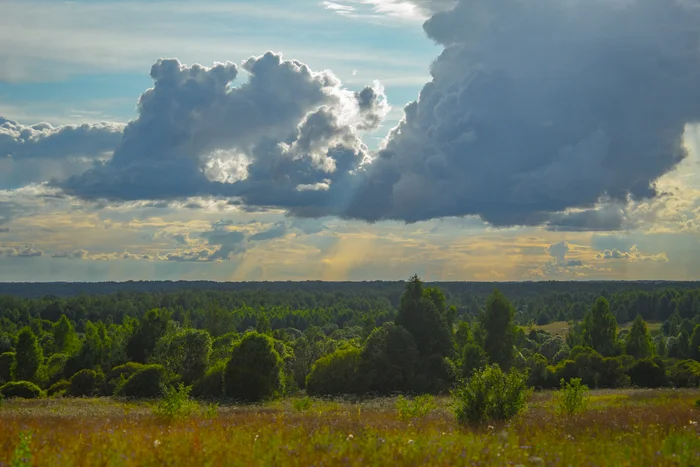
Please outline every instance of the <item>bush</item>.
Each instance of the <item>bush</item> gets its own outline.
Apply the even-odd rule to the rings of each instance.
[[[43,397],[43,391],[33,383],[28,381],[15,381],[7,383],[0,388],[0,393],[6,398],[14,398],[16,397],[28,399],[33,399]]]
[[[571,355],[575,360],[565,360],[556,366],[554,372],[555,381],[564,378],[567,382],[572,378],[581,378],[583,383],[590,387],[597,388],[615,388],[624,387],[629,385],[629,378],[625,370],[626,362],[623,358],[607,357],[603,357],[593,350],[579,346],[572,349]]]
[[[465,385],[454,392],[457,402],[455,411],[458,421],[462,424],[478,424],[490,421],[507,420],[512,418],[525,409],[527,400],[533,390],[526,385],[527,375],[512,369],[508,374],[503,372],[498,365],[491,365],[474,375]]]
[[[663,360],[659,358],[648,358],[636,361],[630,368],[628,373],[632,384],[638,387],[655,388],[665,386],[667,382],[666,373]]]
[[[360,361],[361,351],[356,348],[348,348],[344,349],[340,349],[331,354],[324,356],[315,362],[306,380],[306,389],[309,394],[316,395],[337,395],[354,393],[357,385],[357,372]]]
[[[64,395],[67,392],[71,385],[71,382],[66,380],[62,380],[55,383],[46,390],[48,397],[56,397]]]
[[[153,408],[153,413],[158,417],[170,420],[186,417],[194,413],[197,409],[197,405],[194,401],[190,400],[190,396],[191,386],[186,386],[181,382],[177,387],[167,386],[163,388],[162,396]]]
[[[266,335],[252,332],[245,335],[241,341],[235,345],[224,372],[224,392],[226,396],[235,399],[254,402],[272,398],[284,392],[283,361],[275,349],[273,339]]]
[[[419,419],[424,417],[433,410],[434,410],[436,406],[432,395],[421,395],[412,400],[407,399],[400,395],[396,402],[396,408],[398,413],[398,417],[402,422]]]
[[[104,381],[104,376],[100,373],[98,373],[93,370],[83,369],[73,375],[70,379],[70,387],[66,394],[75,397],[81,397],[98,395],[100,388]]]
[[[293,402],[293,408],[299,412],[303,412],[307,411],[311,409],[313,405],[311,399],[308,397],[302,397],[304,398],[296,399]]]
[[[672,385],[676,387],[696,387],[700,386],[700,362],[693,360],[683,360],[670,367],[668,371],[668,378]]]
[[[191,393],[193,397],[202,398],[220,398],[224,396],[223,385],[223,376],[226,365],[226,361],[221,361],[216,364],[207,370],[204,376],[194,384]]]
[[[551,387],[551,379],[552,381],[551,369],[546,358],[538,353],[527,359],[528,377],[528,385],[537,388],[547,388]]]
[[[560,414],[567,415],[573,415],[583,412],[587,409],[589,401],[589,388],[585,385],[583,385],[580,378],[572,378],[568,383],[562,378],[560,382],[562,388],[556,392],[555,397],[557,404],[557,409]]]
[[[159,397],[162,392],[162,387],[167,381],[167,375],[164,367],[160,365],[146,365],[146,366],[128,378],[123,385],[119,386],[117,395],[125,397],[144,398],[152,398]]]
[[[105,386],[105,394],[117,394],[119,388],[133,375],[147,366],[143,364],[134,362],[129,362],[124,364],[113,367],[105,378],[106,383]]]

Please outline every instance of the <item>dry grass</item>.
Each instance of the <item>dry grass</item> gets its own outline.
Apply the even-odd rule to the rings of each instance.
[[[34,466],[134,466],[138,465],[237,466],[264,465],[287,466],[462,465],[483,466],[528,465],[575,466],[687,466],[700,465],[699,412],[692,404],[700,395],[699,391],[648,390],[594,391],[591,410],[571,418],[553,415],[551,393],[537,393],[532,398],[529,410],[519,419],[508,424],[468,429],[458,427],[450,409],[450,398],[437,399],[437,409],[421,420],[412,423],[400,422],[392,399],[376,399],[359,404],[315,400],[311,409],[299,412],[289,399],[260,407],[223,407],[216,418],[195,417],[167,423],[152,416],[147,405],[105,400],[74,400],[8,401],[0,411],[0,465],[11,460],[23,430],[32,430],[31,452]]]

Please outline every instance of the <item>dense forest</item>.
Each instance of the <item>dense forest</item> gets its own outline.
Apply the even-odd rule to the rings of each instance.
[[[0,395],[113,395],[129,397],[156,397],[166,385],[181,383],[191,386],[193,396],[254,401],[300,391],[320,395],[347,394],[442,393],[490,363],[527,372],[529,384],[538,388],[557,387],[561,379],[581,378],[590,387],[661,386],[698,386],[700,375],[700,283],[642,282],[424,283],[415,276],[405,282],[327,283],[323,282],[243,283],[179,282],[141,282],[89,284],[0,284]],[[560,337],[537,327],[555,321],[568,321],[568,334]],[[652,335],[646,322],[662,323]]]

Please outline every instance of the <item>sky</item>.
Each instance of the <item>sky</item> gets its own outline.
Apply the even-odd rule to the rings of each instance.
[[[400,280],[415,273],[430,281],[605,280],[700,280],[700,0],[335,0],[63,1],[3,0],[0,18],[0,265],[0,281],[256,280]]]

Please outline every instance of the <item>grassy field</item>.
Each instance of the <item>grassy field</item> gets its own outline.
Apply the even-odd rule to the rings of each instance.
[[[569,323],[565,321],[558,321],[560,322],[555,322],[544,325],[536,325],[532,327],[536,330],[544,330],[556,336],[566,337],[568,331]],[[651,335],[654,336],[659,333],[661,330],[662,323],[648,322],[647,326]],[[629,322],[618,326],[619,330],[630,329],[633,323]],[[522,327],[527,332],[529,331],[530,327]]]
[[[457,424],[451,411],[449,398],[438,399],[434,410],[420,420],[401,421],[397,415],[394,399],[377,399],[361,403],[314,401],[310,408],[300,411],[291,399],[259,407],[221,407],[216,415],[200,415],[169,422],[155,417],[146,403],[131,404],[105,399],[79,399],[10,400],[0,410],[0,465],[71,466],[134,466],[138,465],[237,466],[263,465],[286,466],[464,465],[477,466],[700,466],[700,410],[693,405],[700,391],[662,390],[619,390],[615,391],[594,391],[589,410],[578,416],[564,417],[553,414],[552,393],[536,393],[531,399],[528,410],[518,419],[505,424],[466,429]],[[22,433],[29,433],[32,439],[21,443]]]

